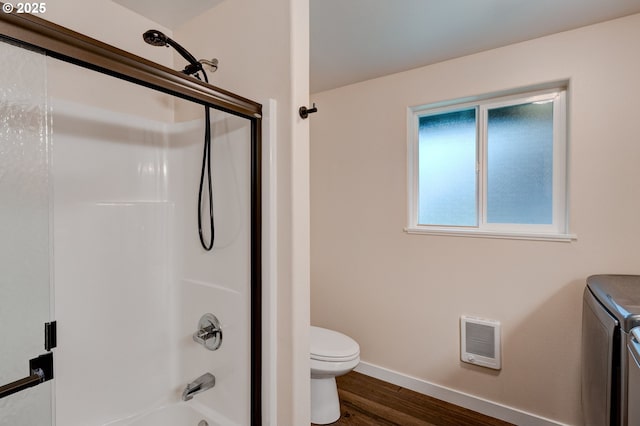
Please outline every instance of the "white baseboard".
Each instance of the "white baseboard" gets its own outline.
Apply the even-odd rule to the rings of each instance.
[[[355,371],[414,391],[432,397],[520,426],[566,426],[564,424],[510,407],[438,385],[365,362],[361,362]]]

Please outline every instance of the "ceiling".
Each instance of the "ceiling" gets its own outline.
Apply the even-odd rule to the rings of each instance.
[[[474,53],[640,12],[640,0],[310,0],[311,29],[310,80],[313,93]]]
[[[313,93],[466,55],[592,24],[640,12],[640,0],[310,0],[310,91]],[[180,2],[173,0],[113,0],[118,3],[172,29],[225,0],[191,0]]]
[[[225,0],[188,0],[184,1],[166,0],[112,0],[115,2],[170,29],[174,29],[187,22],[196,16],[210,9]]]

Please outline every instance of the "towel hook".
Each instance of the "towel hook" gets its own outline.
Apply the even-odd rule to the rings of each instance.
[[[302,119],[307,119],[309,114],[317,112],[318,110],[314,102],[312,108],[308,108],[305,106],[301,106],[299,109],[299,114]]]

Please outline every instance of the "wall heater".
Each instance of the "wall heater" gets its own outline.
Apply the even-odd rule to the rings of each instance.
[[[460,324],[461,332],[461,361],[498,370],[501,369],[501,343],[500,322],[493,320],[467,316],[461,316]]]

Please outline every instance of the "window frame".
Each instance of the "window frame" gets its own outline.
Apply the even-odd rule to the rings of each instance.
[[[567,111],[567,84],[553,85],[540,89],[526,89],[511,93],[494,95],[409,107],[407,111],[408,138],[407,144],[408,196],[408,226],[404,229],[407,233],[517,239],[561,241],[570,241],[576,239],[575,235],[568,233],[568,222]],[[553,102],[553,135],[552,224],[521,224],[487,223],[488,124],[488,111],[497,108],[525,104],[534,102]],[[421,117],[476,108],[476,204],[477,226],[426,225],[418,223],[419,211],[419,121]]]

